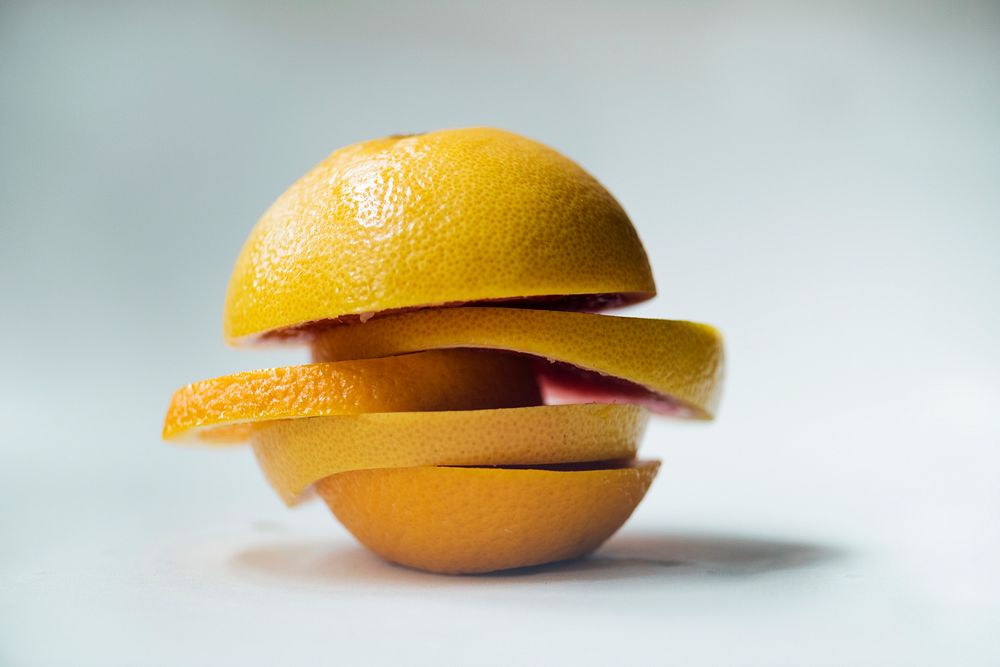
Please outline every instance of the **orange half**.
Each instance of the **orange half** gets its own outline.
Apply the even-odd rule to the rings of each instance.
[[[517,300],[560,306],[597,308],[650,299],[656,290],[645,250],[628,216],[611,194],[578,164],[548,147],[516,134],[492,128],[462,128],[374,139],[337,150],[297,181],[268,208],[250,234],[236,262],[227,291],[224,315],[225,338],[234,344],[248,342],[324,320],[363,319],[372,313],[416,307],[472,302]]]
[[[647,491],[659,468],[657,460],[611,468],[564,470],[490,468],[426,467],[367,470],[342,473],[319,481],[315,487],[335,515],[359,541],[382,558],[413,568],[441,573],[477,573],[529,566],[578,557],[594,551],[627,520]]]

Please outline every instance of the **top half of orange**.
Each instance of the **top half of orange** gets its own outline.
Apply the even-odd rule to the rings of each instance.
[[[389,137],[355,144],[335,151],[296,182],[263,214],[243,247],[230,280],[224,309],[224,335],[233,344],[289,333],[319,322],[364,320],[374,314],[422,307],[516,300],[536,307],[590,310],[644,300],[656,294],[647,256],[631,221],[612,195],[576,163],[546,146],[510,132],[488,128],[467,128]]]

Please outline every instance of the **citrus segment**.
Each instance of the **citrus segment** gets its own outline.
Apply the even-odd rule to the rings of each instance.
[[[444,573],[476,573],[528,566],[577,557],[595,550],[625,522],[645,494],[660,465],[653,460],[610,469],[572,470],[434,467],[400,468],[346,472],[320,480],[315,487],[338,519],[361,543],[387,560],[418,569]]]
[[[649,416],[647,410],[634,406],[589,404],[425,413],[403,412],[272,421],[255,425],[250,438],[259,463],[270,484],[285,502],[293,505],[315,481],[337,473],[361,469],[407,467],[430,465],[483,465],[546,464],[632,458]]]
[[[222,443],[244,441],[250,432],[245,423],[280,419],[380,412],[460,410],[538,405],[540,397],[536,379],[529,363],[510,354],[470,350],[435,351],[377,359],[324,363],[249,371],[193,383],[177,391],[173,396],[164,422],[163,437],[168,440],[197,434],[206,442]]]
[[[464,308],[428,309],[381,317],[366,322],[332,326],[317,335],[313,343],[313,358],[320,361],[374,357],[429,349],[466,347],[504,349],[560,362],[591,372],[571,379],[562,366],[539,364],[538,368],[553,389],[590,389],[589,396],[603,400],[644,403],[661,412],[701,418],[713,417],[720,397],[724,368],[723,343],[718,331],[707,325],[690,322],[512,308],[472,307]]]
[[[244,245],[231,276],[224,311],[224,333],[230,343],[319,321],[415,307],[494,300],[525,299],[545,303],[551,298],[579,297],[579,306],[590,307],[645,300],[656,292],[646,253],[629,218],[611,194],[576,163],[544,145],[512,133],[490,128],[465,128],[383,138],[338,149],[291,186],[263,215]]]

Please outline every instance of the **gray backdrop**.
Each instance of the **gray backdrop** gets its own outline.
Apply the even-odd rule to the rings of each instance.
[[[0,663],[41,664],[195,663],[309,658],[332,642],[347,661],[428,657],[405,646],[433,649],[438,660],[459,659],[467,642],[490,641],[484,661],[554,660],[553,645],[587,635],[605,640],[573,656],[580,662],[628,657],[652,661],[665,644],[687,664],[811,662],[996,663],[997,602],[1000,325],[1000,11],[996,3],[864,2],[650,2],[454,3],[3,3],[0,7],[0,409],[3,427],[0,475]],[[249,453],[186,451],[159,443],[160,421],[171,391],[186,382],[240,369],[303,361],[302,350],[233,351],[221,344],[221,305],[230,267],[255,218],[293,180],[335,147],[388,133],[480,124],[500,126],[547,142],[578,160],[608,186],[631,214],[652,259],[661,296],[633,313],[713,322],[729,336],[730,376],[720,420],[711,426],[656,423],[644,451],[666,461],[660,482],[607,555],[628,554],[619,569],[573,567],[507,581],[441,585],[368,559],[317,505],[288,514],[263,486]],[[681,559],[693,576],[663,580],[652,563]],[[296,579],[297,553],[321,558],[320,575]],[[747,556],[740,540],[756,540],[764,556]],[[633,643],[642,634],[664,637],[659,647]],[[786,560],[818,561],[784,574]],[[503,642],[488,634],[509,621]],[[270,623],[283,618],[280,646]],[[314,534],[311,551],[295,541]]]

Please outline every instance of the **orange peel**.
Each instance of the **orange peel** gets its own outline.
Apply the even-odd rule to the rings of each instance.
[[[539,364],[540,372],[557,395],[560,389],[589,386],[605,400],[643,403],[660,412],[705,419],[713,418],[720,398],[724,372],[724,354],[721,334],[709,325],[690,322],[512,308],[466,307],[422,310],[374,318],[366,322],[332,326],[318,334],[312,344],[314,360],[321,361],[377,357],[421,350],[456,348],[482,348],[508,350],[570,365],[590,373],[568,379],[564,367]]]
[[[529,566],[579,557],[596,549],[626,521],[647,491],[659,468],[658,461],[645,461],[612,468],[573,470],[435,467],[397,468],[346,472],[320,480],[315,487],[338,520],[365,546],[385,559],[405,566],[440,573],[477,573]]]
[[[279,419],[361,414],[375,412],[459,410],[538,405],[540,400],[537,382],[529,363],[507,354],[470,350],[451,350],[402,355],[386,358],[314,364],[249,371],[192,383],[174,393],[164,422],[163,437],[170,441],[193,437],[212,443],[243,442],[251,432],[247,424]]]
[[[645,300],[656,293],[646,253],[628,216],[610,193],[578,164],[548,147],[516,134],[492,128],[462,128],[376,139],[338,149],[293,184],[265,212],[245,242],[229,281],[224,312],[224,335],[230,343],[251,342],[266,334],[281,334],[320,320],[366,317],[373,313],[416,307],[472,302],[520,300],[555,306],[596,308]]]
[[[403,412],[271,421],[254,425],[250,438],[261,469],[274,490],[289,506],[299,501],[306,490],[318,480],[342,472],[361,469],[409,467],[429,465],[536,465],[632,458],[648,420],[648,412],[639,406],[583,404],[425,413]]]

